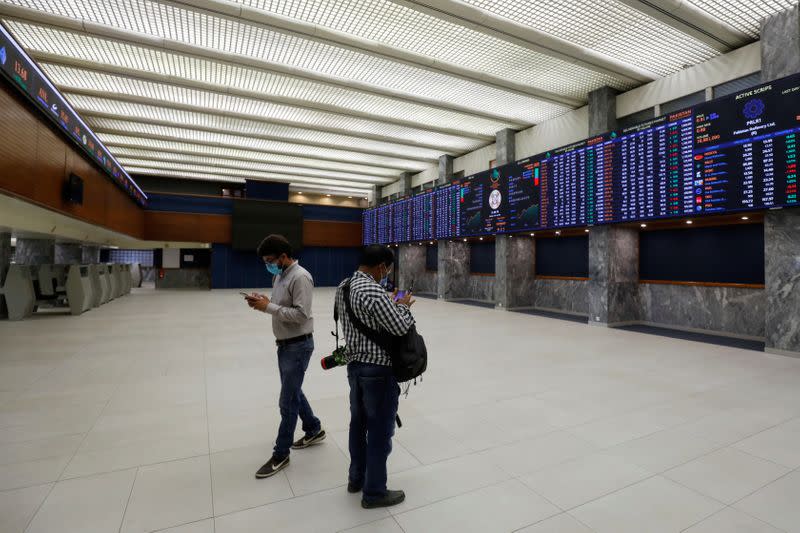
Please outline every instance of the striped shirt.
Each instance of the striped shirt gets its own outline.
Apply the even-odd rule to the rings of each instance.
[[[358,270],[353,276],[350,285],[351,306],[354,314],[369,328],[378,332],[397,336],[404,335],[415,323],[408,306],[394,303],[388,293],[369,275]],[[346,363],[355,361],[386,366],[391,366],[391,358],[385,349],[367,338],[352,325],[345,306],[343,288],[348,280],[346,279],[338,286],[336,294],[336,304],[339,318],[341,322],[347,347]]]

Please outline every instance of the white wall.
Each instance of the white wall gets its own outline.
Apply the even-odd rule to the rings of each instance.
[[[642,86],[617,96],[617,117],[622,117],[750,74],[759,71],[761,67],[761,50],[759,41]],[[541,123],[516,134],[516,154],[519,159],[572,143],[588,137],[588,105]],[[489,162],[495,158],[495,145],[492,144],[454,159],[453,172],[463,171],[468,176],[489,168]],[[435,180],[438,176],[438,165],[434,165],[411,178],[413,187]],[[396,183],[383,187],[382,197],[387,197],[398,190]]]

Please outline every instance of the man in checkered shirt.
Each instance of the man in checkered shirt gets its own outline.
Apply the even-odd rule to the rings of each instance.
[[[350,403],[351,417],[349,438],[350,464],[348,489],[350,493],[362,492],[362,508],[384,507],[401,503],[405,498],[403,491],[387,490],[387,459],[391,451],[391,439],[394,433],[400,390],[393,373],[390,356],[385,349],[364,336],[350,321],[345,304],[343,286],[350,281],[350,300],[353,313],[367,327],[383,335],[403,336],[415,323],[409,308],[414,302],[410,293],[395,301],[396,290],[391,296],[384,288],[394,263],[394,254],[387,246],[371,245],[363,248],[358,271],[339,285],[336,295],[337,312],[342,324],[347,347],[348,378],[350,386]]]

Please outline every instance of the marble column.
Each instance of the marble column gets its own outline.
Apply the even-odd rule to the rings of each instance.
[[[11,260],[11,233],[0,233],[0,287],[3,284],[7,270]],[[0,318],[5,318],[7,315],[7,311],[4,298],[0,293]]]
[[[439,299],[465,298],[469,296],[470,261],[470,249],[468,243],[460,241],[439,241],[438,260],[438,295]]]
[[[55,264],[55,241],[51,239],[18,238],[16,247],[15,260],[16,264],[29,265]]]
[[[762,58],[761,79],[766,82],[800,72],[800,7],[796,6],[789,9],[775,14],[762,20],[761,25],[761,54]]]
[[[589,136],[601,134],[615,129],[617,125],[616,110],[616,103],[617,91],[611,87],[605,86],[592,91],[588,93],[589,109]]]
[[[533,307],[535,302],[535,240],[530,237],[498,235],[495,243],[496,255],[495,294],[498,301],[496,305],[497,309],[510,309],[522,307]]]
[[[370,197],[369,207],[376,207],[380,205],[381,201],[382,187],[379,185],[372,185]]]
[[[438,176],[436,182],[436,186],[445,186],[451,183],[453,176],[453,169],[454,157],[450,155],[443,155],[439,157],[438,164]]]
[[[98,264],[100,261],[100,247],[91,245],[85,245],[82,247],[81,260],[82,264]]]
[[[409,172],[405,172],[398,181],[399,187],[397,192],[398,198],[409,197],[412,193],[412,189],[411,182],[413,174]]]
[[[406,289],[410,287],[414,281],[419,279],[425,275],[426,263],[426,247],[415,244],[401,244],[398,250],[398,260],[399,270],[397,278],[397,286],[401,289]]]
[[[501,166],[516,160],[515,151],[515,139],[516,131],[512,129],[504,129],[496,132],[496,143],[495,147],[496,151],[496,166]]]
[[[448,255],[448,244],[452,244],[445,240],[438,240],[436,244],[438,248],[437,278],[436,283],[436,291],[439,299],[444,299],[447,292],[447,270],[447,263],[442,259]],[[439,157],[438,166],[438,176],[436,182],[436,187],[441,187],[449,185],[452,181],[453,177],[453,167],[454,157],[450,155],[443,155]]]
[[[588,294],[589,320],[591,324],[609,326],[625,325],[640,319],[640,305],[638,285],[639,275],[639,232],[634,229],[616,226],[601,226],[592,228],[589,238],[589,271]]]
[[[54,250],[54,263],[67,265],[72,264],[82,264],[82,252],[81,245],[77,243],[56,243]]]
[[[766,351],[776,353],[800,357],[800,300],[800,208],[768,211],[765,216],[765,287],[767,299],[765,322],[765,339]]]
[[[768,211],[765,215],[764,229],[765,253],[765,287],[767,302],[765,317],[765,349],[769,352],[800,357],[800,259],[800,211],[797,207],[778,211]],[[766,82],[800,72],[800,7],[796,6],[762,20],[761,31],[762,81]]]

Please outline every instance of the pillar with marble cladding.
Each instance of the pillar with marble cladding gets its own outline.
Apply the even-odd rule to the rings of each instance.
[[[440,300],[446,298],[448,282],[447,262],[442,259],[448,255],[448,244],[452,244],[445,240],[438,240],[437,245],[437,252],[438,256],[437,267],[437,295]],[[448,185],[452,182],[453,176],[453,167],[454,157],[449,155],[443,155],[439,157],[438,168],[438,176],[436,182],[436,187],[443,187]]]
[[[398,181],[399,186],[397,193],[399,198],[411,196],[412,192],[411,180],[413,174],[409,172],[405,172]]]
[[[495,294],[497,298],[497,308],[510,309],[524,307],[533,307],[535,302],[535,240],[525,236],[503,236],[496,237],[496,255]]]
[[[82,249],[80,244],[76,243],[56,243],[54,250],[54,263],[66,265],[73,264],[82,264]]]
[[[55,264],[55,241],[51,239],[17,238],[15,257],[15,263],[25,265],[30,265]]]
[[[589,322],[596,325],[612,326],[629,324],[640,319],[639,276],[639,233],[635,229],[617,226],[600,226],[592,229],[589,238],[589,273],[588,290]]]
[[[443,155],[439,157],[438,164],[438,176],[436,182],[436,186],[445,186],[451,183],[453,176],[453,169],[454,157],[450,155]]]
[[[458,241],[448,241],[440,240],[438,254],[438,282],[437,286],[439,299],[446,299],[465,298],[469,296],[470,269],[470,250],[468,242]]]
[[[82,264],[98,264],[100,261],[100,246],[84,245],[81,252],[81,260]]]
[[[426,264],[426,247],[415,244],[401,244],[397,251],[398,256],[397,263],[397,282],[396,284],[399,289],[407,289],[412,286],[415,279],[419,279],[425,274]]]
[[[11,233],[0,232],[0,285],[2,285],[11,260]],[[0,318],[3,318],[7,316],[7,310],[4,298],[0,293]]]
[[[512,129],[504,129],[496,132],[495,157],[495,162],[496,166],[501,166],[516,160],[515,149],[515,139],[516,131]]]
[[[768,212],[765,215],[764,231],[765,251],[765,288],[767,299],[767,307],[765,319],[765,345],[768,352],[796,356],[800,356],[800,262],[800,207]],[[800,72],[800,8],[796,6],[787,10],[764,19],[761,26],[762,81],[766,82]]]

